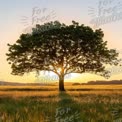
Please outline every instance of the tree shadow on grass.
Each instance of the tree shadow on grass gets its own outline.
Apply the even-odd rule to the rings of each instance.
[[[66,91],[62,92],[59,92],[59,96],[58,94],[59,100],[56,107],[55,118],[55,122],[61,122],[59,121],[66,122],[82,122],[81,114],[80,110],[80,106],[78,102],[75,101],[73,97],[69,95]]]

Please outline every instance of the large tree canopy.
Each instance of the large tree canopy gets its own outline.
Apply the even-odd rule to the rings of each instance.
[[[64,77],[66,74],[73,73],[82,73],[89,72],[96,73],[100,75],[106,75],[107,72],[106,72],[105,68],[106,64],[115,65],[119,64],[118,63],[118,53],[113,49],[108,49],[107,46],[107,42],[103,40],[104,34],[102,30],[100,29],[94,30],[88,26],[80,25],[77,22],[73,21],[71,25],[66,25],[61,23],[57,21],[53,22],[47,23],[43,25],[35,25],[37,26],[31,30],[33,30],[31,34],[22,34],[15,44],[12,45],[8,44],[9,46],[9,53],[7,54],[10,65],[11,63],[12,70],[12,74],[17,75],[22,75],[29,72],[36,71],[40,71],[44,70],[51,71],[55,73],[59,76],[59,90],[63,91],[64,89]]]

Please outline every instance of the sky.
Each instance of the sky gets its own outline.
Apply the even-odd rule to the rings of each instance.
[[[15,76],[11,75],[11,66],[8,64],[6,54],[8,52],[8,48],[7,44],[14,44],[21,34],[24,33],[29,32],[32,27],[36,24],[42,24],[46,22],[58,20],[63,23],[69,24],[74,20],[80,23],[80,24],[84,24],[89,26],[93,28],[94,30],[100,28],[103,30],[105,35],[104,38],[105,41],[108,41],[108,47],[111,48],[117,49],[120,54],[120,58],[122,54],[122,47],[121,43],[122,39],[122,4],[121,0],[19,0],[0,0],[0,79],[1,81],[18,82],[37,82],[37,77],[35,77],[35,73],[26,74],[23,76]],[[72,76],[65,80],[67,81],[86,82],[92,80],[106,80],[106,79],[100,76],[95,75],[91,74],[72,74]],[[118,80],[122,79],[122,68],[119,68],[113,67],[109,70],[112,70],[112,74],[110,78],[107,80]],[[43,78],[45,74],[43,72],[38,78],[39,79]],[[50,75],[46,74],[53,78],[54,74]]]

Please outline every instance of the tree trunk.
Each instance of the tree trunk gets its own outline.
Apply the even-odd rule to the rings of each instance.
[[[65,91],[64,86],[64,76],[62,75],[60,76],[59,77],[59,91]]]

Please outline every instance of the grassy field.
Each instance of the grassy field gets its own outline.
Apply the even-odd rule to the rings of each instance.
[[[65,84],[66,92],[59,92],[58,90],[58,86],[59,85],[55,84],[52,86],[0,86],[0,122],[122,122],[122,85],[89,85],[72,85],[71,83],[67,83]]]

